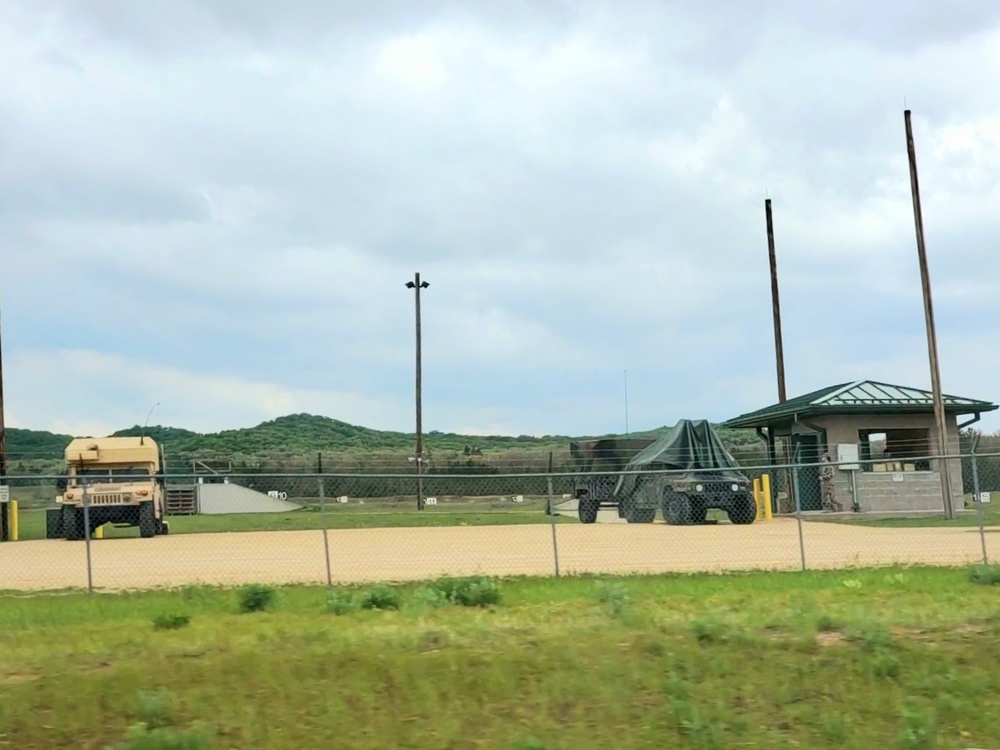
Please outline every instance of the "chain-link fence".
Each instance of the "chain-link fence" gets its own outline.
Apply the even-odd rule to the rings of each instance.
[[[422,473],[419,485],[415,473],[374,474],[329,473],[169,474],[154,476],[8,476],[0,530],[0,571],[5,589],[113,589],[208,584],[397,581],[448,575],[555,575],[835,568],[885,564],[971,564],[997,560],[1000,519],[990,495],[1000,491],[1000,454],[966,454],[942,458],[799,463],[719,472],[611,471],[480,474]],[[945,512],[944,481],[951,490],[953,513]]]

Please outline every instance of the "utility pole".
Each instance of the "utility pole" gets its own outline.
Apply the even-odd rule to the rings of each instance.
[[[628,396],[628,381],[627,368],[624,372],[624,418],[625,434],[629,435],[629,419]]]
[[[768,197],[765,202],[766,226],[769,258],[775,349],[778,393],[779,403],[784,403],[787,399],[784,363],[778,279],[772,215],[771,201]]]
[[[422,350],[421,315],[420,290],[428,287],[429,283],[421,280],[419,273],[415,273],[414,280],[406,283],[407,287],[414,290],[415,298],[415,323],[416,345],[415,396],[416,438],[415,458],[417,474],[417,510],[423,510],[425,506],[423,488],[423,464],[422,405]]]
[[[0,486],[6,485],[7,471],[7,461],[6,438],[4,411],[2,355],[2,341],[0,341]],[[0,540],[8,540],[10,531],[9,520],[9,502],[0,502]]]
[[[779,403],[786,402],[787,396],[784,361],[783,341],[781,325],[780,301],[771,199],[765,198],[766,233],[767,237],[771,288],[773,325],[778,396]],[[792,457],[790,438],[782,438],[784,461],[789,467],[784,474],[785,491],[788,497],[792,498],[797,489],[793,476],[796,469],[791,467]],[[778,464],[777,442],[773,434],[773,428],[768,428],[768,453],[772,464]]]
[[[939,465],[939,475],[941,480],[944,514],[946,519],[954,519],[955,515],[948,463],[943,457],[947,455],[947,428],[940,380],[940,374],[929,272],[926,251],[915,149],[911,120],[911,111],[907,108],[904,112],[904,118],[918,258],[921,280],[932,387],[934,414],[937,429]]]

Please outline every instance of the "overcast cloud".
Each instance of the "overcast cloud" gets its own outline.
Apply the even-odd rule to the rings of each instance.
[[[990,0],[910,3],[851,0],[771,3],[512,0],[472,3],[419,0],[365,2],[229,0],[10,0],[0,5],[0,269],[8,424],[97,435],[142,421],[155,401],[153,421],[205,431],[237,427],[304,410],[382,429],[412,429],[413,297],[403,284],[418,270],[430,284],[423,297],[425,429],[540,434],[623,430],[624,370],[628,371],[629,427],[640,430],[688,418],[725,419],[776,400],[763,201],[773,198],[790,394],[864,377],[929,388],[903,124],[904,97],[913,114],[945,391],[997,401],[1000,204],[1000,5]]]

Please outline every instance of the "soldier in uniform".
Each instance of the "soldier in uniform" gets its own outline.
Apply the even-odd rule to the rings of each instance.
[[[831,457],[828,452],[824,452],[821,458],[821,464],[819,473],[822,495],[822,506],[825,511],[838,511],[842,510],[842,505],[835,500],[834,491],[834,470]]]

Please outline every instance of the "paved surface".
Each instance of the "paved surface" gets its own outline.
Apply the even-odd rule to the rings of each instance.
[[[149,539],[132,538],[95,540],[91,543],[93,586],[105,589],[138,588],[204,583],[215,584],[325,582],[326,572],[322,531],[285,531],[174,535]],[[650,525],[606,524],[556,526],[561,573],[616,572],[714,571],[748,569],[798,569],[801,565],[798,525],[795,519],[778,519],[746,526],[671,527],[659,522]],[[514,526],[359,529],[328,531],[334,581],[407,580],[447,574],[546,575],[554,573],[552,525],[518,525]],[[802,523],[807,568],[899,563],[970,564],[983,559],[978,528],[869,528],[822,522]],[[86,543],[42,540],[0,544],[0,589],[52,589],[87,586]],[[985,534],[990,560],[1000,560],[1000,528]]]

